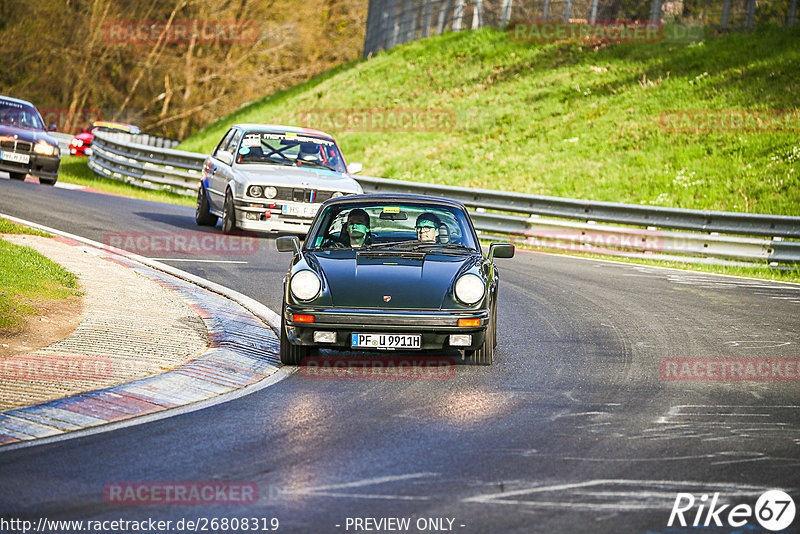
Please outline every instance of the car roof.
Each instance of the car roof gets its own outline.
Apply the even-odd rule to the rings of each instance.
[[[139,127],[130,124],[117,122],[107,121],[96,121],[91,125],[94,127],[105,127],[117,129],[128,130],[139,130]]]
[[[353,204],[368,203],[372,201],[400,202],[427,203],[433,205],[445,205],[466,210],[465,205],[459,201],[442,197],[415,194],[397,193],[370,193],[372,194],[349,195],[332,198],[324,202],[323,206],[343,204]]]
[[[330,139],[335,139],[332,135],[321,131],[309,128],[304,128],[281,125],[252,123],[242,123],[238,124],[235,124],[231,127],[237,127],[246,130],[253,130],[257,129],[264,130],[280,131],[293,133],[314,135],[326,137]]]
[[[35,107],[31,102],[24,100],[6,96],[2,95],[0,95],[0,100],[4,100],[12,102],[19,104],[27,105],[35,108]]]

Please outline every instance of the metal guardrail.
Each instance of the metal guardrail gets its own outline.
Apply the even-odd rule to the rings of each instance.
[[[357,176],[365,192],[410,193],[440,196],[458,200],[468,206],[477,230],[484,234],[500,234],[531,245],[623,256],[640,255],[657,259],[659,255],[702,257],[771,264],[800,264],[800,241],[786,241],[800,238],[800,217],[683,209],[563,198],[493,190],[468,188],[363,176]],[[195,194],[201,176],[200,171],[207,155],[134,143],[100,133],[95,136],[89,165],[95,173],[149,188],[166,188],[189,194]]]

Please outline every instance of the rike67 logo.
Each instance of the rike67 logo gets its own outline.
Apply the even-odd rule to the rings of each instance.
[[[795,504],[791,496],[781,490],[770,490],[762,494],[756,502],[754,507],[744,503],[733,506],[729,504],[718,505],[720,493],[714,493],[709,501],[709,495],[704,494],[698,499],[690,493],[678,493],[668,521],[667,526],[672,527],[677,519],[677,525],[685,527],[689,524],[694,527],[702,526],[706,527],[713,526],[722,527],[726,524],[733,527],[742,527],[755,521],[763,528],[770,531],[781,531],[790,526],[794,520],[796,512]]]

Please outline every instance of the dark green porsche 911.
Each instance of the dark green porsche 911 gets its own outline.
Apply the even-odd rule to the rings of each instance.
[[[514,257],[514,244],[493,243],[485,256],[465,206],[453,200],[418,195],[388,194],[369,194],[334,198],[323,203],[312,223],[303,246],[295,236],[276,239],[277,250],[295,252],[284,284],[280,349],[281,362],[298,366],[314,347],[348,350],[393,351],[460,350],[467,363],[491,365],[496,339],[498,272],[493,259]]]

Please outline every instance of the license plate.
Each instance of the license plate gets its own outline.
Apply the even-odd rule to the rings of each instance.
[[[319,208],[319,205],[282,205],[282,214],[285,215],[302,217],[313,218],[316,214]]]
[[[417,334],[375,334],[353,333],[351,340],[351,348],[361,348],[385,350],[404,349],[408,350],[421,348],[421,335]]]
[[[29,163],[31,157],[27,154],[22,154],[11,152],[4,151],[0,151],[0,159],[13,162],[25,164]]]

